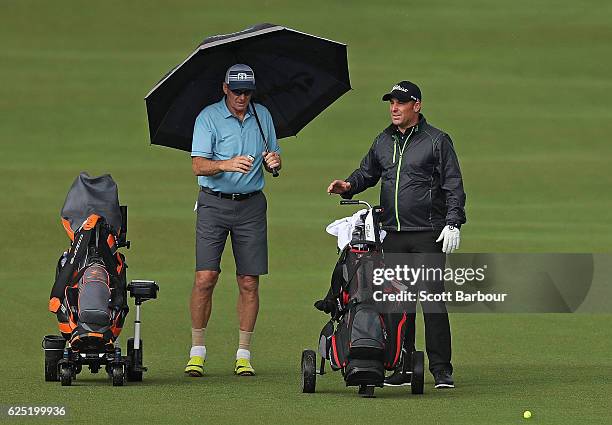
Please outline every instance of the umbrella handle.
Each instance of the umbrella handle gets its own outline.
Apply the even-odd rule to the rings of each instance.
[[[277,177],[279,176],[279,172],[277,168],[272,168],[271,171],[273,177]],[[269,151],[267,148],[266,150],[267,154]],[[266,149],[267,147],[267,142],[266,144]]]

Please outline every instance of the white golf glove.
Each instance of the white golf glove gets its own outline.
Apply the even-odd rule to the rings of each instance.
[[[449,254],[458,249],[460,244],[460,229],[452,225],[446,225],[443,229],[438,238],[435,242],[439,242],[443,240],[442,252]]]

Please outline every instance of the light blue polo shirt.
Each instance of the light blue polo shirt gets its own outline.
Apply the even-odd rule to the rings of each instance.
[[[222,172],[212,176],[198,176],[199,185],[224,193],[248,193],[260,190],[264,188],[263,163],[262,153],[266,149],[255,117],[252,113],[250,105],[243,122],[231,114],[226,104],[225,97],[218,102],[204,108],[196,118],[193,135],[191,157],[203,157],[214,160],[226,160],[234,157],[252,155],[255,159],[251,171],[246,174],[238,172]],[[256,110],[271,152],[280,152],[271,115],[265,106],[256,103]]]

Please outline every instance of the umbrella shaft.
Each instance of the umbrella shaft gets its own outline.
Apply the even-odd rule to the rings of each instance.
[[[269,151],[269,146],[259,119],[256,110],[255,105],[253,101],[250,102],[250,103],[259,129],[264,142],[265,153]]]

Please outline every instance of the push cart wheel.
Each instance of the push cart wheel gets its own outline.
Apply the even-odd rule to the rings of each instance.
[[[412,394],[423,394],[424,390],[424,353],[421,351],[413,351],[411,358],[411,366],[412,370],[411,379],[411,390]]]
[[[131,382],[141,382],[143,378],[142,366],[143,346],[142,340],[140,340],[140,345],[138,350],[134,350],[134,339],[129,337],[127,345],[127,351],[128,355],[129,363],[127,370],[127,380]]]
[[[123,366],[121,365],[114,365],[112,368],[112,385],[115,386],[123,386],[124,382],[124,373]]]
[[[60,377],[61,385],[64,386],[70,386],[72,382],[72,371],[69,365],[62,365],[60,368]]]
[[[301,362],[302,381],[301,381],[303,393],[314,393],[316,386],[316,353],[312,350],[303,350]]]

